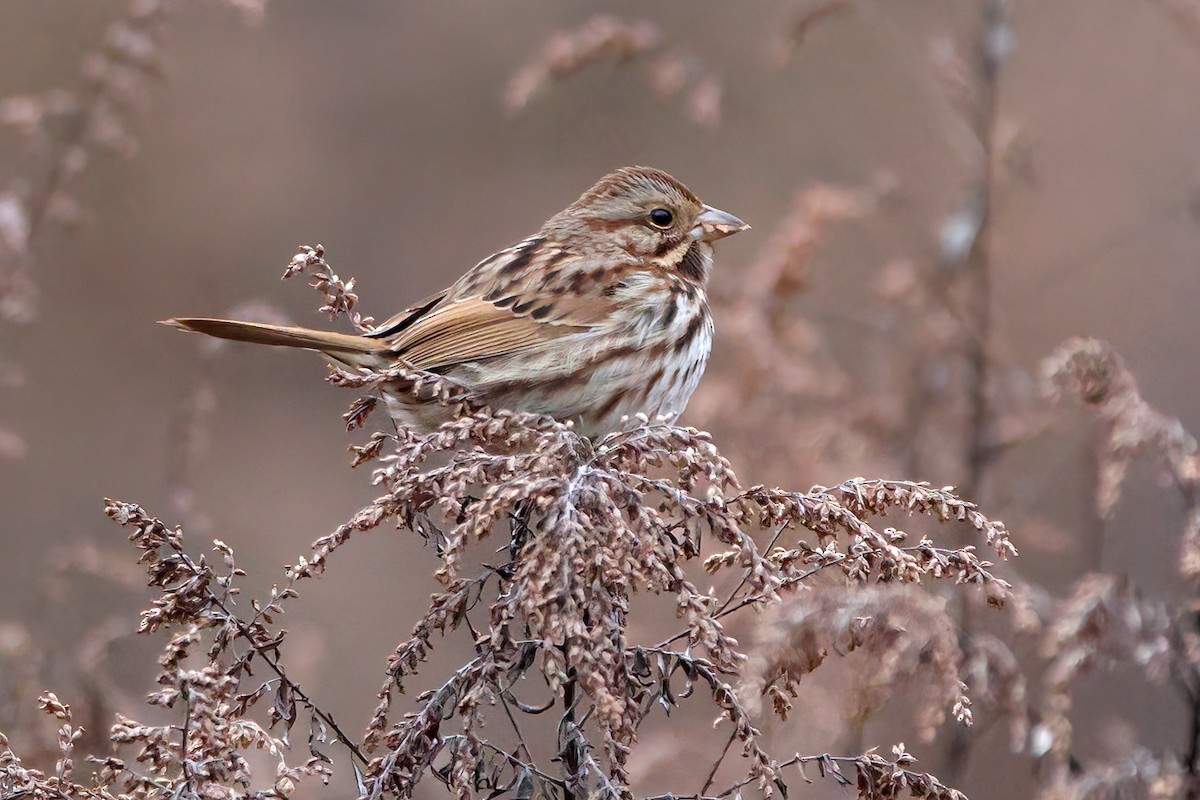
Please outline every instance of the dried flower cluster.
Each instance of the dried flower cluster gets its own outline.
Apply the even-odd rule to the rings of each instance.
[[[627,757],[642,720],[662,701],[674,702],[665,686],[676,671],[706,688],[732,723],[750,759],[750,774],[764,786],[779,778],[773,761],[760,745],[750,715],[729,684],[741,671],[746,657],[724,630],[722,619],[743,607],[773,603],[780,591],[793,592],[826,567],[834,567],[854,583],[912,582],[930,575],[979,584],[999,603],[1008,589],[969,548],[948,551],[890,528],[879,532],[863,519],[890,508],[949,519],[969,519],[1003,555],[1011,552],[1004,530],[949,493],[922,485],[856,481],[806,494],[739,487],[732,470],[703,433],[650,423],[592,444],[552,420],[502,412],[468,414],[429,438],[402,434],[374,476],[388,492],[316,547],[315,556],[296,568],[304,576],[320,574],[332,554],[356,533],[393,519],[435,542],[443,564],[437,574],[443,586],[409,640],[397,647],[365,747],[387,751],[367,772],[377,788],[405,795],[444,749],[439,724],[456,717],[464,730],[442,776],[464,796],[487,789],[476,777],[495,775],[500,757],[518,780],[520,768],[480,739],[479,728],[489,706],[528,707],[509,690],[516,678],[538,673],[561,702],[560,751],[572,768],[562,779],[567,789],[580,795],[625,794]],[[432,637],[462,625],[475,632],[478,657],[416,711],[394,721],[392,703],[430,650]],[[684,630],[661,643],[632,642],[628,633],[631,594],[640,591],[673,595]],[[737,588],[723,599],[701,590],[688,578],[684,565],[709,547],[722,548],[704,561],[709,571],[735,571]],[[465,574],[468,548],[498,531],[509,537],[510,561]],[[603,759],[574,748],[571,721],[587,718],[604,746]],[[763,553],[749,531],[774,530],[775,549]],[[487,624],[470,622],[469,611],[487,598]],[[816,535],[812,542],[795,534],[805,529]]]
[[[108,732],[113,752],[88,758],[95,768],[87,779],[76,779],[74,750],[83,730],[73,725],[72,710],[51,693],[42,694],[38,706],[63,723],[58,733],[59,758],[52,773],[27,767],[0,735],[0,796],[40,798],[290,797],[301,777],[328,776],[327,758],[316,747],[327,738],[324,713],[313,709],[304,694],[286,676],[277,658],[283,634],[269,632],[267,626],[289,595],[281,592],[246,621],[231,612],[238,589],[232,583],[240,574],[231,548],[216,540],[213,546],[225,571],[215,570],[204,557],[193,559],[183,548],[181,531],[168,528],[133,505],[106,500],[106,513],[121,525],[133,528],[130,539],[141,552],[140,560],[160,595],[142,615],[141,633],[166,629],[174,631],[159,659],[158,689],[148,697],[149,704],[178,712],[183,718],[178,725],[146,725],[120,714]],[[311,710],[308,758],[302,766],[289,766],[285,758],[288,731],[296,721],[298,703]],[[252,788],[248,751],[267,751],[275,762],[274,774],[266,787]],[[277,739],[247,713],[267,695],[274,699],[267,719],[285,731]],[[253,663],[266,664],[273,677],[253,686]],[[117,756],[126,749],[132,757]]]
[[[324,258],[324,247],[319,244],[314,247],[302,246],[298,252],[289,263],[282,277],[285,280],[301,273],[308,273],[313,279],[310,286],[322,294],[324,300],[319,312],[328,314],[330,319],[334,319],[340,314],[345,314],[357,330],[365,332],[372,329],[373,318],[363,317],[355,310],[359,297],[354,291],[354,278],[346,282],[338,276]]]
[[[1124,365],[1119,355],[1109,345],[1094,339],[1072,339],[1064,344],[1043,363],[1043,375],[1054,397],[1069,392],[1093,407],[1104,426],[1104,438],[1098,445],[1100,467],[1096,492],[1097,511],[1104,517],[1109,517],[1119,502],[1121,490],[1130,462],[1138,456],[1153,455],[1160,458],[1169,475],[1187,502],[1192,506],[1200,481],[1200,459],[1195,438],[1186,431],[1179,420],[1165,415],[1148,405],[1140,395],[1135,378]],[[1196,559],[1198,554],[1184,554],[1183,560]]]
[[[792,597],[771,614],[763,615],[744,676],[743,691],[749,708],[755,711],[759,697],[769,696],[778,715],[785,720],[799,694],[802,679],[822,665],[827,659],[860,651],[853,691],[847,699],[846,719],[863,721],[894,694],[896,686],[915,681],[915,694],[921,698],[918,736],[930,741],[951,707],[959,721],[970,725],[971,715],[962,673],[963,659],[955,628],[944,611],[945,600],[919,589],[833,584]]]
[[[1054,399],[1071,394],[1093,408],[1103,431],[1097,443],[1098,467],[1095,503],[1101,519],[1110,517],[1118,503],[1132,458],[1148,458],[1160,464],[1171,488],[1184,499],[1184,521],[1178,567],[1194,595],[1177,605],[1147,596],[1129,576],[1092,573],[1077,580],[1073,594],[1043,613],[1045,632],[1040,650],[1046,662],[1038,724],[1031,733],[1030,750],[1047,762],[1044,797],[1050,800],[1127,797],[1180,798],[1196,796],[1200,730],[1193,725],[1185,752],[1155,754],[1141,748],[1114,763],[1092,763],[1082,770],[1072,764],[1074,735],[1072,689],[1080,677],[1096,670],[1132,669],[1142,673],[1151,685],[1168,685],[1179,691],[1194,716],[1200,708],[1200,633],[1195,622],[1196,563],[1200,563],[1196,531],[1199,514],[1196,440],[1179,422],[1149,405],[1141,396],[1135,379],[1112,347],[1096,339],[1071,339],[1042,363],[1042,374]]]
[[[798,455],[796,442],[809,442],[814,451],[839,450],[853,452],[843,436],[831,442],[829,416],[856,418],[864,415],[862,393],[854,393],[851,375],[828,355],[817,319],[797,309],[796,301],[812,287],[815,257],[839,227],[872,214],[892,187],[892,180],[883,177],[872,187],[811,186],[801,192],[751,264],[714,274],[713,300],[723,309],[721,334],[715,342],[715,369],[728,363],[735,379],[707,382],[690,407],[690,416],[704,424],[717,424],[736,441],[754,440],[752,428],[756,420],[769,419],[794,434],[779,440],[786,455],[758,447],[752,453],[735,451],[737,458],[751,461],[752,468],[769,469],[778,461],[793,464]],[[721,411],[730,407],[745,410],[734,419]]]
[[[423,779],[442,782],[458,796],[635,797],[626,766],[644,720],[693,696],[707,697],[742,748],[743,776],[721,793],[706,785],[696,797],[725,797],[749,787],[770,797],[813,770],[857,788],[862,798],[891,798],[904,789],[939,799],[961,797],[930,776],[909,769],[913,759],[900,747],[895,757],[773,756],[756,725],[757,697],[768,687],[783,716],[799,679],[840,647],[876,647],[891,677],[906,671],[902,652],[938,651],[935,691],[924,724],[936,725],[949,708],[963,722],[971,716],[958,674],[961,658],[940,631],[905,632],[901,607],[864,619],[887,585],[906,585],[913,609],[942,603],[916,586],[937,577],[977,587],[990,603],[1003,605],[1010,588],[970,546],[947,548],[870,520],[895,513],[966,526],[1003,559],[1015,554],[1005,529],[949,490],[912,482],[856,480],[803,492],[743,486],[706,434],[645,419],[634,429],[591,442],[550,417],[463,407],[460,416],[431,435],[378,432],[355,450],[354,464],[374,463],[373,481],[384,493],[286,569],[286,582],[242,610],[232,547],[214,540],[217,566],[187,552],[181,535],[133,504],[107,500],[106,514],[128,529],[158,596],[142,616],[141,632],[170,631],[151,704],[177,713],[174,724],[154,725],[119,716],[110,733],[112,747],[88,782],[76,779],[72,767],[77,736],[67,708],[49,695],[42,704],[66,723],[59,735],[59,765],[53,773],[28,768],[10,749],[1,758],[0,797],[22,792],[34,797],[288,797],[301,779],[329,779],[331,759],[322,745],[337,739],[354,764],[362,798],[410,797]],[[439,591],[390,659],[376,709],[361,742],[348,734],[288,676],[282,655],[285,633],[274,625],[301,582],[320,576],[350,539],[389,523],[407,529],[435,545]],[[807,603],[825,604],[825,611],[750,657],[725,629],[739,611],[777,606],[786,597],[793,615]],[[435,640],[457,631],[468,633],[475,656],[408,704],[400,701],[413,675],[424,669]],[[327,313],[355,315],[352,285],[333,276],[319,248],[303,248],[288,273],[311,270]],[[399,381],[424,395],[456,404],[455,387],[434,375],[392,371],[333,374],[335,384],[362,390]],[[675,603],[676,631],[640,641],[630,631],[655,629],[653,624],[631,625],[636,593],[667,595]],[[288,761],[289,733],[298,722],[307,726],[308,751],[301,764]],[[268,782],[254,779],[248,750],[270,753],[275,766]],[[531,731],[553,735],[552,759],[535,755]],[[701,589],[694,578],[706,570],[725,589]],[[888,693],[882,680],[862,702],[880,704]],[[487,560],[492,536],[505,540],[499,561]],[[348,422],[361,425],[370,404],[358,402]]]
[[[622,64],[636,60],[645,61],[647,82],[659,97],[668,98],[682,95],[689,118],[700,124],[713,126],[720,121],[722,86],[716,75],[705,70],[698,59],[676,48],[665,46],[659,26],[647,20],[627,22],[599,13],[574,30],[560,32],[547,41],[540,53],[511,77],[505,90],[504,105],[509,114],[518,113],[549,85],[575,75],[595,64],[607,61]]]
[[[107,514],[131,531],[158,597],[143,615],[143,632],[170,631],[151,704],[174,723],[142,724],[121,715],[100,742],[89,741],[71,708],[47,691],[35,705],[54,726],[51,748],[16,746],[0,735],[0,798],[287,797],[348,759],[362,798],[403,797],[439,784],[460,797],[643,797],[703,800],[784,793],[816,777],[832,779],[863,798],[925,797],[954,800],[978,740],[972,722],[1006,722],[1014,756],[997,767],[1032,779],[1041,800],[1182,800],[1200,796],[1200,636],[1195,617],[1200,574],[1200,467],[1195,440],[1181,422],[1148,405],[1120,357],[1102,341],[1074,338],[1045,361],[1042,374],[1053,398],[1078,397],[1097,417],[1095,524],[1113,521],[1134,459],[1153,460],[1183,507],[1178,567],[1187,591],[1173,598],[1141,590],[1135,576],[1091,571],[1053,594],[1007,570],[1002,580],[974,544],[1005,559],[1016,553],[1004,528],[950,490],[916,482],[856,479],[803,492],[744,486],[707,434],[646,419],[633,430],[593,443],[553,419],[466,407],[455,384],[411,369],[331,373],[333,384],[366,393],[344,417],[350,430],[366,425],[383,382],[460,408],[461,417],[430,436],[380,430],[353,448],[352,466],[369,465],[381,495],[292,564],[264,602],[240,602],[232,549],[217,541],[215,563],[189,553],[182,536],[132,504],[109,501]],[[816,186],[802,192],[760,257],[714,294],[724,310],[721,344],[762,357],[730,359],[693,404],[693,418],[722,422],[735,441],[766,419],[785,453],[747,452],[754,466],[783,467],[811,454],[814,470],[883,453],[902,474],[962,476],[968,497],[1002,485],[1001,456],[1045,432],[1051,418],[1027,375],[1005,361],[992,324],[990,229],[1005,180],[1031,175],[1020,125],[1000,117],[997,94],[1014,38],[1005,0],[982,0],[970,50],[944,36],[928,53],[964,147],[968,188],[930,237],[929,257],[888,256],[846,313],[797,313],[797,305],[819,280],[819,254],[834,226],[885,213],[891,179],[858,190]],[[439,587],[387,662],[367,731],[352,736],[288,676],[278,618],[303,582],[324,575],[334,554],[357,536],[392,526],[428,540]],[[85,161],[66,152],[91,144],[132,153],[126,105],[119,103],[75,129],[87,96],[61,93],[0,101],[0,123],[32,139],[57,125],[98,139],[65,137],[49,191],[0,185],[0,319],[19,322],[33,313],[28,244],[43,219],[69,219],[75,206],[66,196]],[[719,120],[721,84],[694,59],[666,46],[657,25],[598,16],[556,37],[512,78],[504,104],[514,113],[551,85],[604,62],[644,64],[650,86],[665,97],[683,95],[691,118],[711,125]],[[1099,756],[1083,751],[1077,731],[1086,721],[1073,696],[1082,678],[1103,671],[1133,673],[1151,691],[1177,692],[1191,725],[1183,745],[1151,750],[1135,742]],[[853,756],[795,755],[787,735],[835,670],[847,683],[841,719],[853,744],[896,692],[907,693],[916,737],[946,745],[938,778],[916,770],[905,747]],[[678,740],[676,708],[685,704],[712,707],[729,742],[696,785],[649,797],[639,790],[632,756],[660,727]],[[154,75],[159,40],[137,20],[155,20],[170,4],[148,0],[105,39],[106,77]],[[284,277],[307,271],[327,313],[366,330],[353,281],[339,278],[318,247],[301,249]],[[24,629],[0,627],[0,702],[32,697],[33,645]],[[832,325],[860,325],[886,341],[869,363],[851,363],[830,346]],[[832,0],[797,11],[782,36],[790,56],[816,25],[857,6]],[[471,646],[469,659],[443,672],[430,653],[455,634]],[[904,517],[947,522],[948,546],[892,526]],[[1193,0],[1165,0],[1160,4],[1192,34],[1199,18]],[[660,620],[643,601],[646,594],[669,598],[676,614]],[[289,734],[307,730],[307,754],[290,757]],[[96,90],[110,106],[122,82]],[[22,448],[0,430],[0,454]],[[985,602],[1011,612],[981,619]],[[86,779],[79,765],[85,750],[95,753]],[[226,0],[253,15],[261,2]],[[734,421],[717,416],[731,406],[743,410]]]
[[[930,235],[932,257],[888,256],[849,303],[831,300],[817,267],[832,225],[886,214],[887,180],[872,189],[846,190],[817,186],[803,192],[757,261],[737,271],[738,283],[715,292],[724,311],[716,365],[723,379],[708,381],[692,405],[692,416],[731,436],[736,461],[779,474],[808,459],[813,469],[883,457],[905,474],[957,476],[970,496],[992,492],[1011,501],[1011,513],[1033,516],[1064,548],[1078,541],[1092,563],[1103,566],[1100,539],[1118,534],[1086,528],[1074,537],[1045,521],[1048,509],[1020,507],[1003,458],[1047,436],[1054,417],[1028,371],[1009,362],[993,328],[991,229],[998,196],[1035,178],[1028,138],[1019,120],[1002,116],[998,99],[1004,67],[1014,52],[1015,36],[1006,0],[981,0],[969,44],[943,35],[929,49],[931,76],[945,93],[944,124],[961,142],[967,186],[958,205]],[[1128,574],[1085,573],[1053,593],[1018,577],[1010,595],[1012,629],[981,632],[970,594],[959,594],[944,604],[927,595],[879,587],[841,602],[827,592],[799,593],[762,616],[742,695],[751,703],[767,696],[781,714],[830,688],[809,673],[837,653],[864,667],[849,689],[843,722],[850,742],[858,738],[877,703],[870,690],[875,678],[920,681],[917,725],[928,736],[962,681],[980,718],[1006,720],[1014,753],[1037,760],[1036,791],[1044,798],[1195,797],[1200,790],[1200,723],[1191,722],[1185,742],[1173,752],[1117,748],[1098,757],[1080,750],[1073,730],[1097,712],[1076,708],[1071,696],[1082,677],[1101,670],[1144,676],[1148,692],[1176,692],[1188,720],[1200,720],[1194,592],[1200,575],[1200,515],[1197,498],[1198,465],[1195,440],[1179,421],[1145,403],[1130,372],[1111,348],[1095,340],[1069,340],[1042,367],[1051,396],[1077,395],[1097,413],[1095,528],[1113,519],[1132,460],[1146,457],[1162,465],[1165,484],[1184,502],[1178,566],[1189,592],[1172,600],[1147,595]],[[810,4],[796,14],[783,39],[789,56],[817,24],[856,7],[836,1]],[[952,726],[937,738],[947,746],[942,761],[954,782],[962,781],[975,749],[976,733]],[[879,343],[864,352],[839,353],[839,333],[847,326]],[[889,636],[920,608],[922,645]],[[1194,34],[1195,3],[1161,4]],[[779,452],[742,428],[770,418]],[[733,407],[748,410],[733,421],[721,410]],[[753,450],[737,451],[740,441],[754,442]],[[870,653],[858,662],[850,650]]]
[[[90,164],[105,153],[129,159],[138,153],[139,142],[133,128],[136,115],[145,106],[150,82],[162,76],[164,63],[163,44],[169,21],[183,0],[128,0],[125,13],[106,26],[97,44],[82,57],[79,88],[53,88],[37,94],[23,94],[0,97],[0,135],[14,135],[18,141],[11,151],[22,154],[13,174],[0,177],[0,326],[30,324],[37,315],[38,290],[34,275],[36,241],[49,224],[72,226],[85,217],[85,204],[80,200],[81,180]],[[0,458],[21,458],[27,449],[20,434],[0,426]],[[0,389],[23,385],[23,371],[0,351]],[[222,0],[253,22],[262,17],[267,0]]]

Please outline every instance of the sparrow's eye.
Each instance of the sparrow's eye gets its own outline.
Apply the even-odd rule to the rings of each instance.
[[[665,229],[671,225],[674,218],[672,213],[669,209],[660,207],[652,210],[649,214],[650,222],[656,227]]]

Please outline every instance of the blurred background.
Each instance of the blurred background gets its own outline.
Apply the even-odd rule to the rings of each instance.
[[[374,496],[366,471],[349,471],[342,415],[352,397],[325,384],[322,362],[307,354],[209,343],[154,324],[171,315],[268,315],[321,326],[314,293],[279,277],[299,243],[321,243],[341,276],[356,276],[362,311],[381,319],[445,285],[487,254],[522,239],[613,167],[644,163],[670,171],[709,203],[743,217],[754,229],[720,244],[714,290],[718,352],[684,422],[710,429],[745,481],[802,489],[859,475],[953,484],[1010,527],[1021,554],[1014,573],[1061,597],[1089,570],[1129,575],[1150,597],[1183,609],[1191,601],[1177,568],[1182,509],[1153,466],[1134,468],[1115,516],[1104,518],[1093,500],[1098,457],[1084,412],[1046,404],[1038,364],[1069,336],[1100,336],[1122,353],[1150,404],[1200,429],[1200,372],[1196,371],[1200,286],[1200,6],[1185,0],[1050,0],[1001,2],[603,2],[177,2],[6,0],[0,17],[0,315],[0,730],[30,719],[28,687],[96,706],[100,730],[116,708],[139,714],[159,643],[131,636],[146,594],[121,531],[102,517],[102,497],[135,501],[200,542],[216,536],[236,548],[247,594],[263,594],[295,558]],[[354,731],[368,721],[387,656],[428,602],[435,555],[400,530],[363,537],[295,602],[287,618],[292,674]],[[1087,769],[1145,752],[1187,754],[1192,707],[1133,667],[1091,677],[1076,686],[1075,759]],[[891,745],[910,729],[902,709],[883,708],[853,735],[816,675],[812,703],[771,729],[786,753]],[[1013,756],[1003,722],[984,729],[956,783],[974,798],[1031,797],[1040,779],[1034,755]],[[633,775],[662,790],[689,775],[669,734],[648,738]],[[909,741],[924,767],[938,773],[945,747]],[[99,100],[86,128],[75,127],[79,109]],[[841,796],[836,786],[817,784],[810,796]],[[1037,637],[1013,648],[1035,654]]]

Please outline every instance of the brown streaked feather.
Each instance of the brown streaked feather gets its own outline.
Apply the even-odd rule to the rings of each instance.
[[[471,298],[443,304],[414,322],[397,336],[387,340],[387,354],[399,358],[413,367],[433,370],[470,361],[487,359],[519,351],[549,341],[567,333],[585,329],[580,326],[552,324],[514,313],[511,308],[503,308],[481,298]]]
[[[611,282],[641,268],[634,263],[610,262],[598,267],[586,257],[570,251],[557,244],[543,242],[536,247],[536,253],[519,272],[489,276],[485,284],[487,291],[481,298],[503,308],[508,308],[518,317],[528,316],[535,320],[553,325],[592,327],[610,320],[615,305],[603,294],[603,289]],[[493,266],[502,267],[506,262],[500,261]]]
[[[423,315],[427,313],[445,299],[448,293],[444,290],[420,302],[389,318],[364,335],[369,338],[384,338],[396,335],[412,324]]]
[[[600,278],[588,274],[585,260],[540,237],[533,237],[477,265],[443,293],[393,318],[370,335],[386,341],[386,353],[414,367],[433,371],[471,361],[489,359],[524,351],[568,334],[591,330],[611,316],[612,301],[582,288],[579,283]]]

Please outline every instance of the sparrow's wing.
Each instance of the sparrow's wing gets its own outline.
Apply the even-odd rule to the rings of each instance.
[[[487,259],[468,272],[446,292],[392,319],[370,335],[387,339],[387,354],[418,368],[435,370],[466,362],[489,359],[542,346],[562,336],[584,333],[597,328],[608,318],[613,300],[602,294],[592,281],[574,277],[584,269],[582,259],[536,236]]]
[[[428,313],[446,298],[448,291],[444,290],[400,312],[381,323],[364,336],[371,338],[384,339],[396,335],[415,322],[422,316]]]
[[[480,293],[480,289],[484,284],[495,283],[497,278],[506,276],[505,283],[524,272],[529,263],[535,261],[538,251],[545,252],[544,238],[532,237],[509,248],[499,251],[476,265],[448,288],[427,298],[382,322],[365,336],[377,339],[396,338],[409,327],[444,304],[471,297]]]
[[[513,313],[509,308],[501,308],[481,298],[471,298],[446,303],[413,323],[391,341],[385,355],[397,357],[415,368],[435,370],[463,363],[497,357],[536,346],[571,332],[573,328],[547,324]]]

